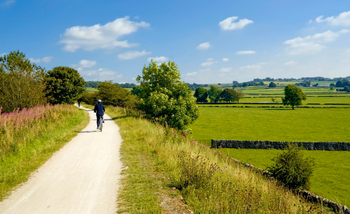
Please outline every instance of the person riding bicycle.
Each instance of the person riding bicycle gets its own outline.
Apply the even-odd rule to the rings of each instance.
[[[101,117],[104,124],[103,116],[105,111],[105,110],[104,106],[101,104],[101,100],[99,99],[96,101],[99,102],[95,105],[94,110],[95,114],[96,112],[97,124],[97,129],[98,129],[100,124],[99,123],[99,118]]]

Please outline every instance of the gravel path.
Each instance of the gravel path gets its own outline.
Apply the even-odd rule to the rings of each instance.
[[[119,151],[122,140],[119,132],[119,128],[109,116],[105,115],[105,120],[103,132],[96,131],[96,120],[95,115],[92,110],[85,109],[89,112],[90,118],[90,122],[87,127],[83,130],[73,139],[57,152],[42,166],[37,171],[33,173],[28,181],[12,193],[7,199],[0,203],[0,214],[66,214],[70,213],[79,214],[87,214],[92,213],[97,214],[112,213],[116,213],[116,206],[118,183],[122,166],[119,155]]]

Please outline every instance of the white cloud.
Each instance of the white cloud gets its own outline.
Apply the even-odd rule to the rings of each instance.
[[[43,63],[48,63],[54,58],[52,57],[44,57],[42,60]]]
[[[151,54],[151,52],[146,52],[144,49],[143,51],[139,52],[141,51],[129,51],[118,55],[118,58],[122,60],[126,60],[135,59],[135,58]]]
[[[111,70],[102,68],[95,70],[87,70],[84,68],[78,68],[79,73],[86,79],[98,81],[112,80],[113,81],[117,80],[123,77],[123,75],[118,73],[118,72]]]
[[[265,62],[261,62],[256,64],[244,66],[240,67],[240,69],[259,69],[263,66],[262,65],[268,64]]]
[[[336,17],[333,16],[323,19],[323,16],[320,16],[315,19],[315,22],[320,23],[326,22],[328,24],[332,26],[350,26],[350,11],[346,12],[343,12],[341,13]]]
[[[4,2],[0,4],[1,7],[8,7],[13,5],[14,3],[15,5],[16,0],[8,0],[4,1]]]
[[[322,33],[318,33],[312,36],[308,36],[303,38],[299,37],[289,40],[288,40],[283,43],[288,45],[290,46],[286,49],[288,53],[293,55],[294,54],[315,53],[321,51],[321,50],[326,47],[320,44],[325,43],[326,43],[334,41],[340,34],[348,33],[350,31],[345,29],[344,29],[337,32],[327,31]]]
[[[93,61],[85,60],[84,59],[80,61],[79,65],[84,68],[87,68],[95,66],[97,64],[96,61]]]
[[[64,33],[60,42],[61,43],[65,44],[63,50],[70,52],[74,52],[80,48],[88,51],[92,51],[98,49],[112,49],[116,47],[121,47],[125,48],[137,46],[139,44],[130,44],[127,40],[121,41],[117,40],[122,36],[130,34],[137,31],[141,27],[147,27],[151,24],[144,22],[136,22],[130,21],[128,16],[125,17],[117,19],[104,25],[97,24],[92,26],[76,26],[66,29]]]
[[[193,76],[197,75],[197,72],[193,72],[191,73],[187,73],[186,76]]]
[[[206,62],[202,63],[201,62],[201,66],[206,67],[206,66],[210,66],[215,63],[217,62],[212,60],[214,59],[212,58],[208,58]]]
[[[257,52],[253,51],[249,50],[250,51],[240,51],[236,52],[236,54],[241,55],[251,54],[255,54]]]
[[[222,61],[226,62],[230,60],[228,58],[224,58],[223,57]]]
[[[29,60],[33,63],[42,63],[40,62],[44,63],[48,63],[54,58],[50,56],[51,57],[45,57],[41,59],[39,59],[29,58]]]
[[[232,67],[228,67],[226,68],[222,68],[218,71],[223,72],[228,72],[232,71]]]
[[[168,58],[164,56],[159,56],[161,57],[152,57],[148,58],[148,62],[151,62],[152,58],[153,60],[154,61],[158,63],[161,63],[169,61],[169,59]]]
[[[196,47],[198,48],[197,49],[201,50],[205,50],[209,48],[211,46],[209,42],[204,42],[206,43],[202,43]]]
[[[246,19],[241,19],[237,22],[233,22],[239,18],[235,16],[232,17],[229,17],[224,20],[220,22],[219,21],[219,26],[220,26],[222,30],[236,30],[244,28],[246,25],[254,23],[253,22],[253,21]]]
[[[286,62],[285,65],[290,66],[295,65],[297,63],[294,61],[288,61],[290,62]]]

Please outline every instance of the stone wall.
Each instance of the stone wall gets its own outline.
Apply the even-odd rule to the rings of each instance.
[[[211,142],[211,147],[214,148],[220,148],[253,149],[284,149],[287,142],[277,141],[250,141],[228,140],[216,140],[212,139]],[[338,151],[350,151],[350,143],[348,142],[290,142],[292,143],[296,143],[300,146],[301,145],[303,146],[305,150],[315,150]]]

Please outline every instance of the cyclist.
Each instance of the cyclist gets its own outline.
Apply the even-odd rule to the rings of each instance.
[[[99,118],[101,117],[104,124],[103,116],[105,111],[105,110],[104,106],[101,104],[101,100],[99,99],[98,98],[97,103],[94,108],[94,112],[96,113],[97,123],[97,129],[98,129],[100,124],[99,123]]]

